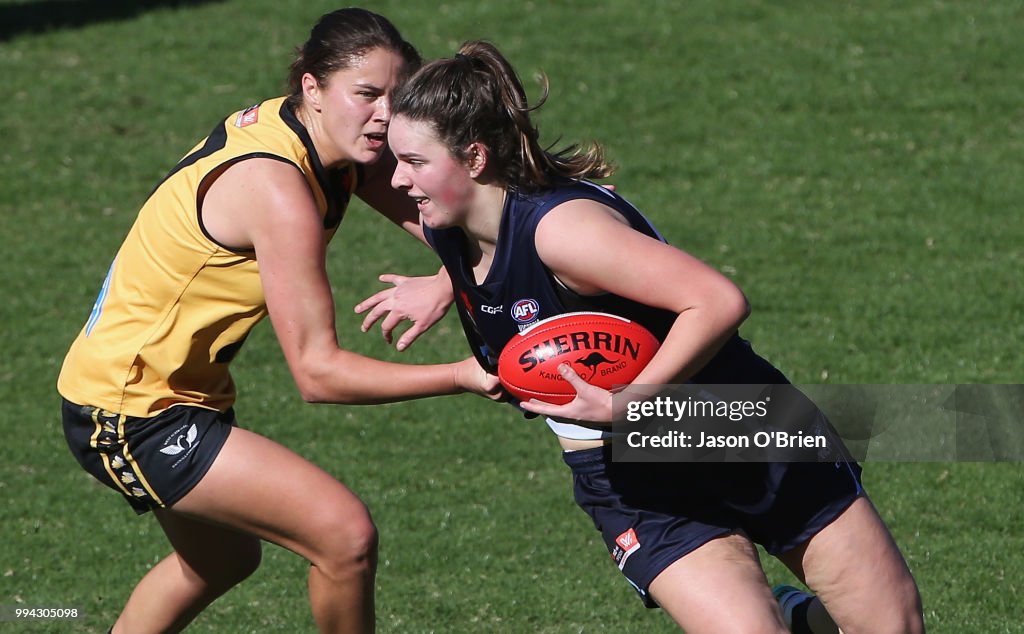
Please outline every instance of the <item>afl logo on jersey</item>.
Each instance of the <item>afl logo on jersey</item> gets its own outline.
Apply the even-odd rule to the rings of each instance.
[[[510,313],[513,319],[520,324],[525,324],[536,320],[539,313],[539,305],[537,301],[533,299],[522,299],[515,302],[512,306]]]

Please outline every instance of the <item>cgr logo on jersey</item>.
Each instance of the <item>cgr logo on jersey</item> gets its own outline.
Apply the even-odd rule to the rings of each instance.
[[[539,303],[533,299],[520,299],[513,304],[510,310],[510,315],[520,326],[520,330],[526,325],[536,320],[540,310]]]
[[[251,106],[238,114],[234,123],[235,127],[242,128],[258,122],[258,116],[259,104]]]

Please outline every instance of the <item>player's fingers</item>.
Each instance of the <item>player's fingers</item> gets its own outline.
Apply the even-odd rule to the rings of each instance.
[[[361,325],[361,331],[366,332],[380,319],[390,311],[384,303],[379,303],[374,305],[370,312],[365,316]]]
[[[563,378],[575,388],[578,394],[582,386],[589,386],[589,384],[585,381],[573,370],[569,364],[565,363],[561,363],[558,367],[559,372]]]
[[[354,311],[358,314],[375,307],[388,300],[394,292],[394,288],[389,288],[379,291],[370,297],[363,300],[354,307]]]
[[[528,401],[520,401],[520,407],[524,410],[536,414],[545,415],[544,409],[550,405],[535,399],[531,399]]]
[[[410,345],[427,329],[415,321],[412,326],[401,335],[396,346],[397,350],[402,351],[410,346]]]
[[[539,400],[532,397],[529,401],[521,401],[519,406],[523,409],[534,414],[548,416],[553,416],[563,409],[565,405],[557,405]]]
[[[384,319],[381,324],[382,330],[393,331],[401,322],[407,318],[405,315],[394,310],[391,310]]]
[[[396,286],[406,281],[408,277],[403,275],[387,273],[388,274],[382,274],[378,277],[379,281],[392,284]]]
[[[501,402],[506,399],[506,393],[501,384],[497,376],[485,372],[485,385],[487,389],[489,398],[494,401]]]
[[[384,337],[388,343],[392,343],[392,333],[401,323],[406,318],[402,315],[394,311],[390,311],[381,323],[381,330]]]

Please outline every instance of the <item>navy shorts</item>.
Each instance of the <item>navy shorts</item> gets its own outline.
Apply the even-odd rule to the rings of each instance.
[[[653,463],[613,462],[610,444],[599,448],[563,453],[564,459],[573,472],[575,501],[589,515],[601,533],[615,563],[649,607],[658,607],[649,594],[649,584],[668,566],[714,538],[741,531],[774,556],[799,546],[825,527],[862,494],[860,466],[852,462],[733,463],[665,462]]]
[[[77,405],[63,399],[62,409],[64,432],[70,449],[83,468],[101,482],[122,494],[137,513],[142,514],[154,508],[169,508],[187,494],[206,474],[236,423],[232,409],[222,412],[194,406],[174,406],[150,418],[131,417],[88,406]]]

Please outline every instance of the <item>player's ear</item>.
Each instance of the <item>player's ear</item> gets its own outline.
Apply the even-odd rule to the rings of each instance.
[[[320,85],[317,79],[311,73],[304,73],[301,80],[303,98],[303,102],[309,105],[314,111],[320,111]]]
[[[474,142],[468,146],[466,154],[467,158],[467,168],[471,177],[476,178],[480,176],[486,169],[489,157],[489,151],[486,145],[479,142]]]

